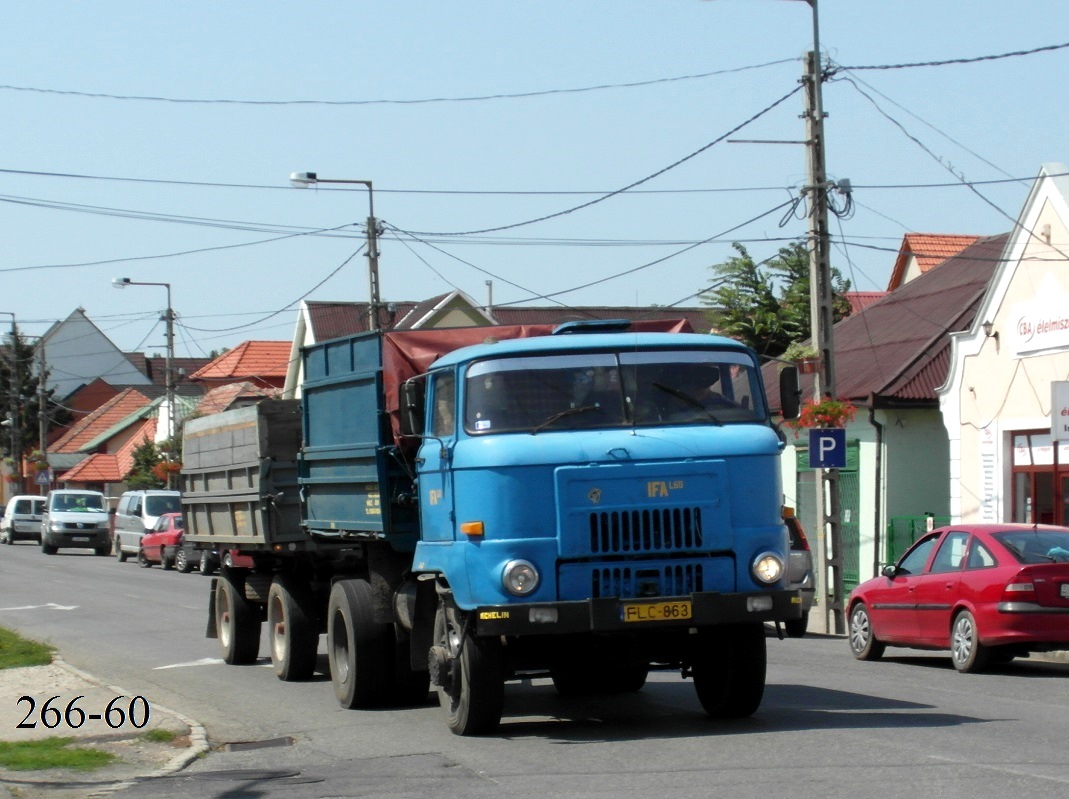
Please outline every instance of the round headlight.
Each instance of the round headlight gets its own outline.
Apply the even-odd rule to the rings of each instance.
[[[539,573],[533,564],[525,560],[514,560],[507,563],[503,569],[502,580],[504,587],[508,593],[517,596],[525,596],[534,592],[540,581]]]
[[[772,584],[777,582],[782,578],[784,571],[784,564],[782,559],[777,555],[769,551],[758,556],[754,561],[752,567],[752,571],[756,579],[760,582],[766,584]]]

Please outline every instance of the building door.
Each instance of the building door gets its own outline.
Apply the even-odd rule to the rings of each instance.
[[[847,466],[839,471],[841,526],[843,545],[842,561],[844,594],[848,593],[860,581],[860,495],[859,442],[855,440],[847,443]],[[807,533],[811,538],[811,545],[816,552],[816,541],[813,537],[821,532],[818,525],[815,511],[816,499],[815,493],[819,475],[817,471],[809,467],[808,448],[796,446],[797,468],[796,494],[798,506],[797,515]],[[825,572],[817,568],[818,579],[823,585]]]
[[[1020,523],[1061,524],[1069,523],[1069,442],[1054,442],[1049,431],[1014,433],[1012,457],[1012,520]]]

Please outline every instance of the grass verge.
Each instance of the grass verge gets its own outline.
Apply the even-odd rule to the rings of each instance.
[[[83,771],[88,771],[104,767],[116,760],[116,756],[108,752],[95,749],[71,747],[75,739],[68,737],[55,737],[39,740],[16,742],[0,742],[0,768],[16,771],[30,771],[48,769],[69,769]]]
[[[50,646],[26,639],[15,632],[6,628],[0,627],[0,669],[15,668],[48,664],[52,662],[54,648]]]

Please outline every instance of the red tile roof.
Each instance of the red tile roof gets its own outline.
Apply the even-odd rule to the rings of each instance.
[[[857,313],[887,295],[887,291],[870,291],[868,292],[848,292],[844,295],[850,304],[851,310],[851,314]]]
[[[82,419],[74,423],[67,432],[50,446],[49,451],[57,453],[78,453],[86,443],[90,442],[128,416],[148,405],[151,401],[147,396],[132,388],[128,388]]]
[[[915,259],[920,272],[924,274],[947,259],[956,255],[969,246],[979,240],[979,236],[967,235],[909,233],[905,235],[888,284],[888,291],[892,291],[902,285],[911,257]]]
[[[286,375],[292,345],[290,341],[247,341],[225,353],[194,373],[190,379],[199,381],[230,382],[238,380],[256,380],[269,383],[284,381]]]
[[[121,483],[133,465],[133,452],[146,441],[154,440],[158,421],[153,418],[144,420],[140,429],[120,449],[113,453],[98,453],[91,455],[63,474],[62,478],[65,483],[77,482],[82,483]]]

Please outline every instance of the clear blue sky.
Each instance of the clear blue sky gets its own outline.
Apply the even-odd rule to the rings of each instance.
[[[457,287],[483,302],[492,279],[494,303],[590,304],[691,304],[738,239],[760,260],[805,231],[805,222],[775,209],[796,196],[805,179],[804,149],[798,145],[715,144],[626,194],[557,215],[650,176],[703,149],[799,86],[802,53],[812,47],[812,11],[803,0],[502,0],[365,2],[37,2],[9,6],[0,58],[0,200],[5,244],[0,269],[0,310],[13,312],[31,336],[80,306],[121,348],[162,352],[163,288],[112,289],[113,276],[171,284],[178,324],[177,354],[195,356],[248,339],[290,339],[299,299],[366,300],[366,259],[360,255],[368,206],[366,190],[297,190],[287,180],[292,171],[316,171],[323,177],[374,181],[376,214],[388,228],[380,246],[383,300],[421,300]],[[1037,54],[946,66],[841,71],[825,88],[828,175],[854,184],[854,215],[832,223],[835,265],[861,290],[883,289],[904,232],[992,234],[1009,230],[1042,163],[1069,161],[1069,48]],[[1069,5],[1063,1],[819,0],[823,53],[841,67],[886,66],[997,55],[1069,42]],[[736,138],[802,139],[800,92],[748,125]],[[478,235],[440,236],[494,228],[508,228]]]

